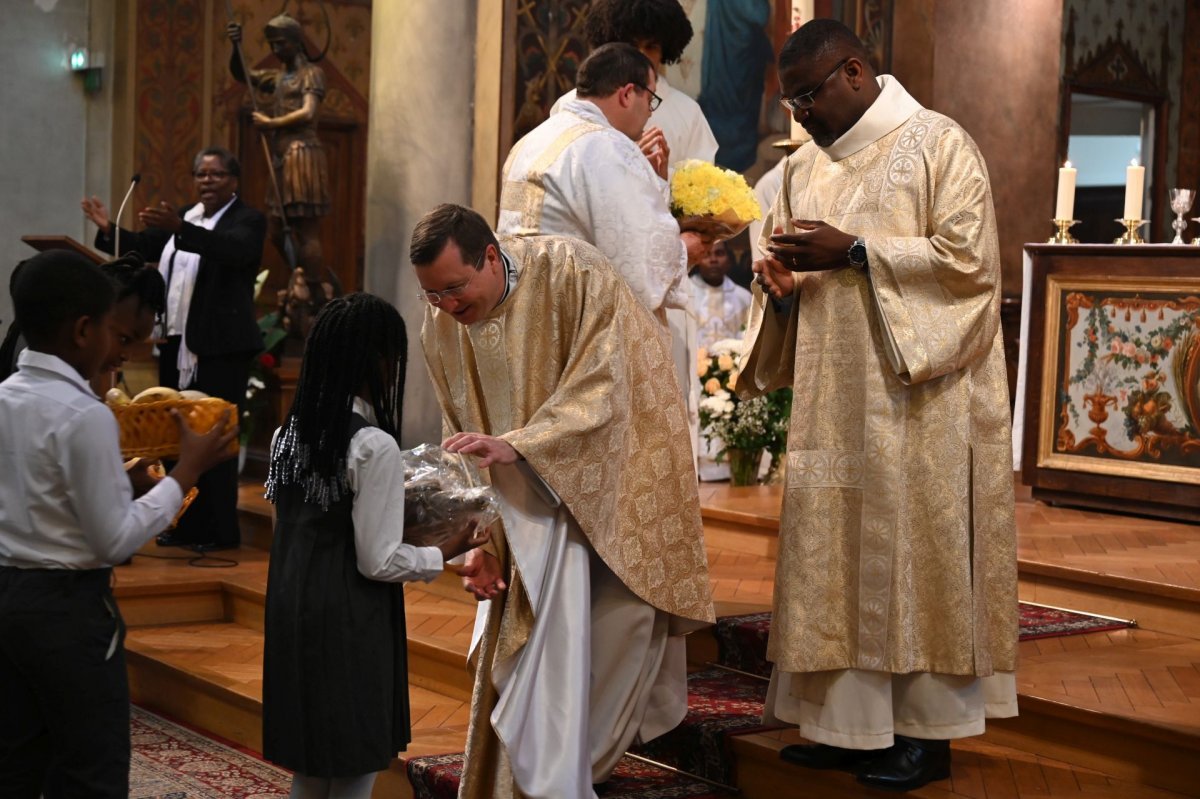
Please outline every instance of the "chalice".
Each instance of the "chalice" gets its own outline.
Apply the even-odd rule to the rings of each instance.
[[[1183,233],[1188,225],[1183,216],[1191,210],[1196,194],[1195,190],[1172,188],[1169,193],[1171,210],[1175,212],[1176,218],[1171,225],[1175,232],[1175,236],[1171,243],[1175,245],[1185,244]]]

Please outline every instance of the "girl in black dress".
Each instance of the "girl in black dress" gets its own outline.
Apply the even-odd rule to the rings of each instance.
[[[263,700],[265,757],[295,772],[291,797],[369,797],[374,778],[410,742],[403,581],[434,579],[442,572],[444,561],[486,542],[489,535],[467,528],[439,547],[415,547],[403,542],[404,471],[398,439],[407,347],[404,323],[391,304],[363,292],[330,301],[320,313],[307,340],[297,391],[290,412],[272,444],[266,496],[276,504],[276,522],[270,560],[266,606]]]

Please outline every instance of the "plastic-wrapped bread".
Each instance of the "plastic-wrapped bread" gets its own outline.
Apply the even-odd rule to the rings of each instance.
[[[474,521],[480,531],[500,519],[498,499],[493,489],[480,483],[473,470],[462,456],[446,452],[435,445],[422,445],[402,453],[405,463],[405,502],[404,541],[416,546],[436,546]]]

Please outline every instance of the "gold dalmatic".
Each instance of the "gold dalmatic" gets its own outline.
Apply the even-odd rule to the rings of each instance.
[[[434,307],[427,309],[421,342],[443,414],[446,432],[469,431],[498,435],[510,443],[563,502],[597,554],[636,596],[672,616],[672,629],[681,633],[714,620],[695,474],[681,395],[660,326],[598,251],[582,242],[556,237],[502,238],[501,246],[518,267],[518,280],[507,298],[486,317],[466,326]],[[474,786],[465,796],[514,796],[505,755],[488,723],[496,698],[491,669],[521,649],[536,621],[520,574],[501,534],[492,541],[507,575],[509,590],[492,602],[485,630],[474,654],[476,674],[464,785]]]
[[[777,310],[756,287],[739,393],[748,397],[785,385],[794,385],[769,658],[783,671],[797,673],[844,669],[985,676],[1015,669],[1017,626],[1015,535],[1008,394],[999,319],[1000,267],[995,219],[985,165],[973,141],[953,120],[921,109],[889,133],[836,161],[812,143],[791,156],[765,233],[794,219],[819,220],[866,239],[869,266],[798,274],[791,309]]]

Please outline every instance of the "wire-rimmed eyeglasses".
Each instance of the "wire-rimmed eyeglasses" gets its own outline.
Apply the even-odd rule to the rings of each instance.
[[[814,104],[816,95],[833,76],[838,73],[849,60],[849,58],[841,60],[830,73],[813,89],[807,92],[791,97],[785,97],[780,99],[780,103],[791,112],[811,108]]]
[[[433,306],[438,306],[447,299],[457,299],[462,295],[473,280],[480,273],[483,261],[487,254],[486,247],[475,265],[475,274],[462,283],[442,290],[432,290],[420,289],[417,293],[419,298]]]

